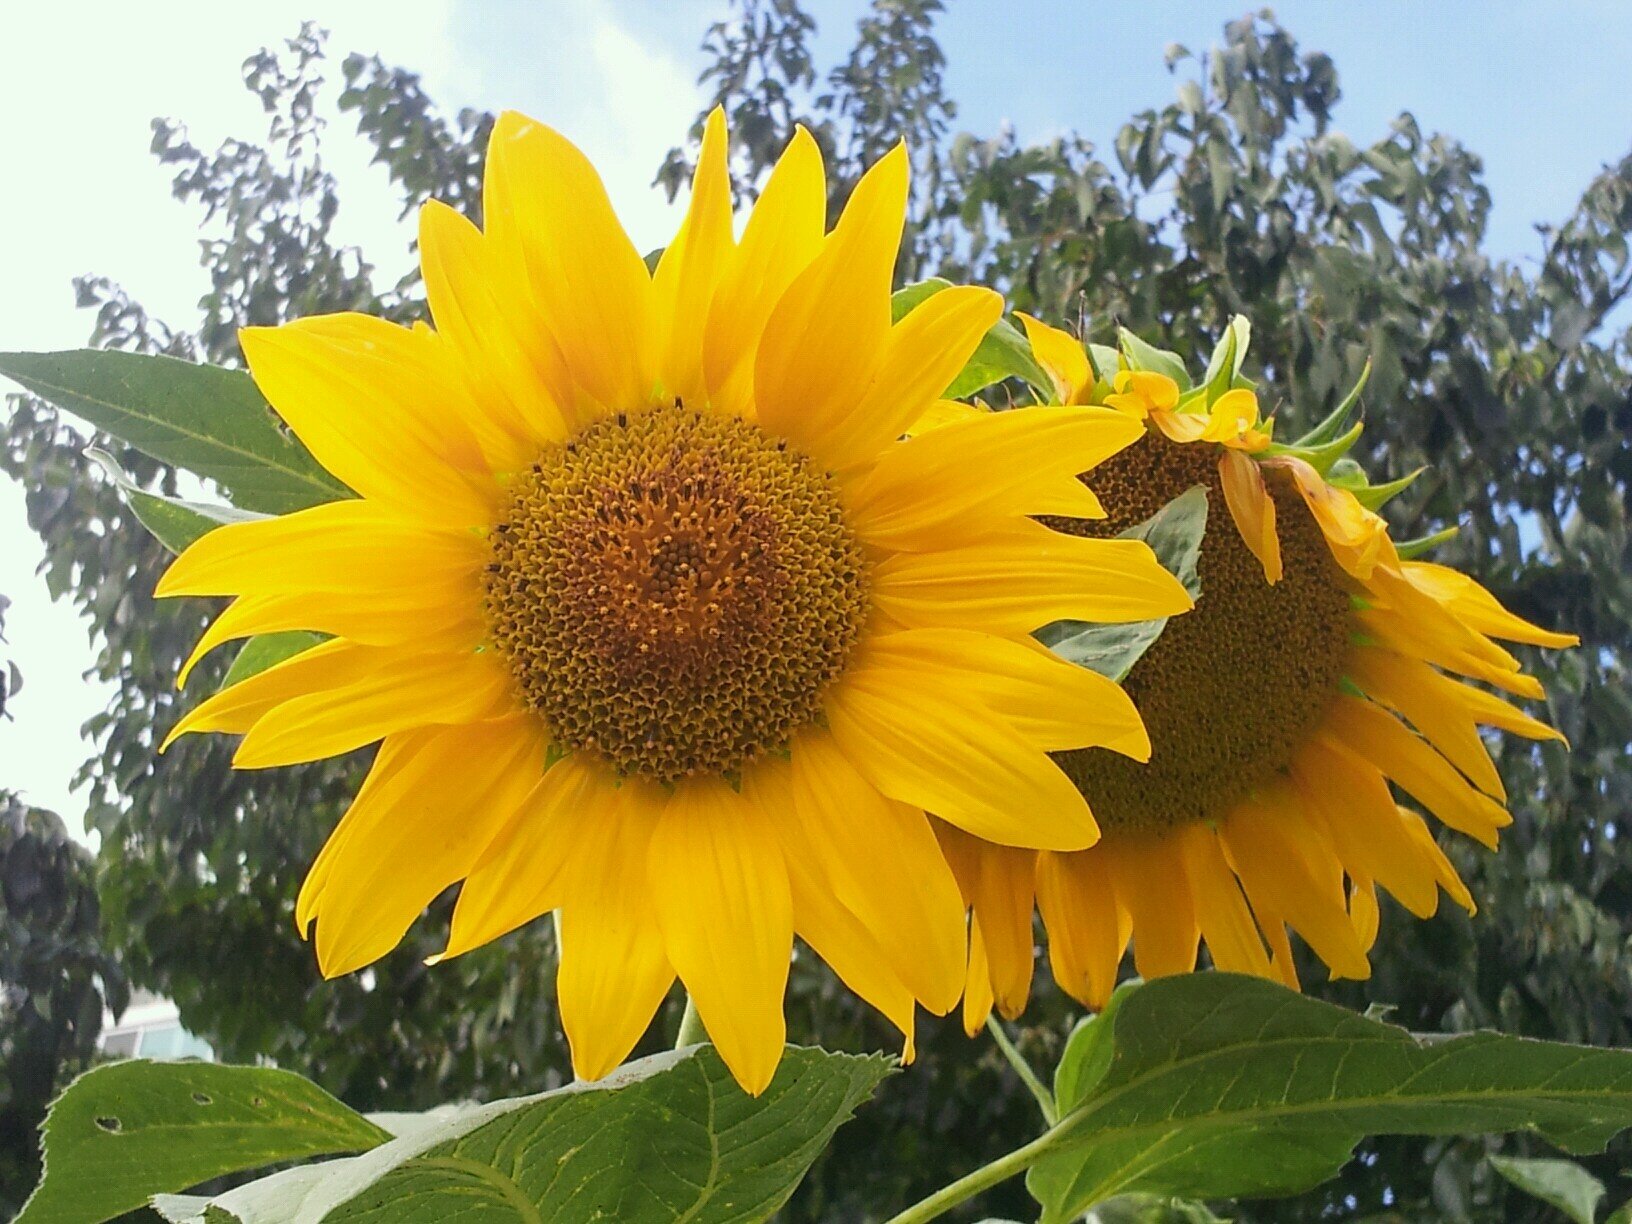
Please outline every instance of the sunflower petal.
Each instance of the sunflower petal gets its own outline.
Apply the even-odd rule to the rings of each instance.
[[[1062,405],[1082,404],[1094,383],[1093,372],[1082,342],[1066,331],[1052,327],[1018,310],[1016,315],[1020,320],[1033,354],[1053,383],[1056,403]]]
[[[1266,581],[1272,586],[1282,578],[1283,566],[1276,526],[1276,506],[1264,483],[1258,464],[1239,450],[1226,450],[1219,464],[1225,500],[1241,539],[1262,565]]]
[[[1135,965],[1140,976],[1151,978],[1191,972],[1195,968],[1200,931],[1195,912],[1195,902],[1184,859],[1177,841],[1168,837],[1109,838],[1099,849],[1116,881],[1117,899],[1129,912]]]
[[[1042,853],[1037,857],[1037,903],[1047,930],[1050,961],[1057,984],[1090,1009],[1103,1010],[1116,986],[1118,968],[1131,936],[1131,918],[1119,901],[1113,873],[1109,869],[1109,860],[1098,848],[1072,854]]]
[[[1470,628],[1495,638],[1554,648],[1565,648],[1580,645],[1576,635],[1545,630],[1508,611],[1495,597],[1472,578],[1455,570],[1430,562],[1406,561],[1401,563],[1401,570],[1412,585],[1441,604]]]

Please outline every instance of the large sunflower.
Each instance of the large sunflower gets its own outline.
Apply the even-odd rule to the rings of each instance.
[[[1035,353],[1063,404],[1105,403],[1145,427],[1141,439],[1086,475],[1107,517],[1058,525],[1086,538],[1106,538],[1140,524],[1190,488],[1206,488],[1210,508],[1197,566],[1201,592],[1194,612],[1171,623],[1124,680],[1152,737],[1150,762],[1141,766],[1094,746],[1055,757],[1093,805],[1103,837],[1091,850],[1040,853],[989,844],[945,824],[937,830],[975,916],[965,1022],[973,1032],[995,1003],[1008,1016],[1022,1008],[1031,982],[1033,899],[1046,926],[1052,970],[1061,987],[1093,1009],[1105,1006],[1130,941],[1137,973],[1149,978],[1193,970],[1203,941],[1216,967],[1298,983],[1287,930],[1298,932],[1337,977],[1366,978],[1378,920],[1379,885],[1419,917],[1434,914],[1441,889],[1472,913],[1474,902],[1422,818],[1399,795],[1491,848],[1509,820],[1502,784],[1479,732],[1489,726],[1537,739],[1563,737],[1481,685],[1538,700],[1543,690],[1493,638],[1561,648],[1577,639],[1541,629],[1510,613],[1471,578],[1440,565],[1404,558],[1374,508],[1409,481],[1371,487],[1343,455],[1359,434],[1342,426],[1353,398],[1298,446],[1274,446],[1250,385],[1237,374],[1247,331],[1239,319],[1203,385],[1184,391],[1170,374],[1175,360],[1128,338],[1124,352],[1095,349],[1103,378],[1078,340],[1022,315]]]
[[[903,441],[1001,313],[1000,299],[983,288],[944,288],[892,325],[890,285],[906,208],[908,158],[897,148],[861,179],[831,234],[818,146],[801,131],[778,163],[739,239],[734,237],[724,120],[709,117],[688,210],[678,234],[649,272],[584,155],[551,129],[513,113],[498,119],[489,151],[483,230],[434,202],[421,212],[420,251],[434,330],[339,314],[241,334],[256,383],[316,458],[360,496],[281,517],[219,528],[177,558],[159,593],[237,597],[198,645],[301,627],[332,639],[208,699],[172,730],[240,732],[239,767],[288,766],[383,741],[366,782],[309,873],[295,912],[328,976],[355,970],[388,952],[436,895],[462,880],[446,954],[459,954],[553,910],[560,936],[559,1004],[579,1075],[596,1078],[624,1059],[679,974],[724,1060],[749,1091],[765,1088],[784,1046],[782,998],[796,932],[911,1038],[914,999],[945,1012],[962,991],[964,912],[923,810],[992,842],[1074,850],[1097,837],[1088,808],[1048,750],[1142,743],[1140,720],[1119,689],[1032,648],[1028,633],[1059,617],[1119,621],[1181,612],[1191,601],[1143,545],[1058,535],[1027,516],[1100,512],[1074,477],[1139,436],[1139,423],[1106,408],[1046,408],[971,421]]]

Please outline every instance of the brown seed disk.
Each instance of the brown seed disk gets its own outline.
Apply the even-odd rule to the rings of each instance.
[[[865,563],[827,475],[751,423],[676,407],[608,417],[547,453],[516,485],[507,514],[494,531],[485,597],[494,641],[510,666],[524,701],[544,718],[562,747],[597,752],[620,771],[667,782],[698,773],[730,773],[757,755],[784,746],[793,731],[817,717],[824,688],[840,673],[859,635],[869,605]]]
[[[1106,520],[1050,520],[1056,528],[1084,536],[1112,536],[1151,517],[1172,499],[1199,483],[1208,489],[1208,521],[1197,568],[1202,590],[1194,611],[1174,618],[1123,682],[1143,716],[1152,741],[1152,760],[1143,765],[1100,748],[1059,753],[1055,758],[1087,798],[1105,833],[1164,832],[1188,823],[1221,819],[1232,806],[1285,769],[1339,687],[1349,646],[1352,611],[1345,577],[1331,556],[1320,529],[1285,473],[1263,469],[1274,502],[1285,576],[1274,587],[1266,583],[1260,563],[1242,542],[1225,504],[1218,467],[1220,448],[1207,444],[1176,444],[1153,432],[1086,476],[1108,513]]]

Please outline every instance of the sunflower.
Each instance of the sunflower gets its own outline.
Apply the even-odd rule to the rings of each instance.
[[[435,202],[420,213],[420,253],[434,331],[346,313],[241,333],[251,373],[282,419],[357,497],[215,530],[179,556],[158,587],[161,595],[234,596],[193,655],[235,638],[298,627],[329,639],[202,702],[170,732],[237,732],[239,768],[290,766],[381,742],[368,777],[307,875],[295,915],[329,977],[358,969],[389,951],[435,896],[461,881],[445,957],[465,952],[553,910],[560,940],[558,1003],[579,1076],[595,1079],[626,1058],[678,975],[727,1065],[751,1093],[769,1083],[785,1043],[782,999],[796,933],[911,1040],[914,1000],[943,1013],[957,1004],[966,956],[963,905],[924,811],[991,842],[1075,850],[1098,836],[1089,809],[1049,751],[1143,740],[1139,718],[1119,688],[1037,650],[1030,632],[1062,616],[1117,622],[1177,613],[1191,600],[1143,544],[1069,537],[1031,517],[1103,513],[1075,476],[1138,437],[1138,423],[1108,408],[1052,407],[988,416],[907,438],[1001,314],[999,296],[978,287],[945,287],[891,324],[891,280],[904,220],[909,160],[898,147],[864,175],[829,234],[823,166],[814,139],[800,130],[777,164],[739,238],[734,235],[724,120],[708,118],[689,205],[679,232],[648,271],[584,155],[548,126],[506,113],[491,135],[481,229]]]
[[[1021,316],[1059,404],[1106,404],[1143,425],[1142,438],[1086,475],[1107,516],[1056,525],[1087,538],[1108,538],[1142,523],[1190,488],[1205,488],[1210,509],[1198,557],[1200,593],[1194,613],[1173,621],[1126,675],[1125,686],[1143,715],[1152,742],[1148,765],[1137,764],[1095,745],[1055,756],[1092,804],[1103,835],[1095,847],[1070,853],[993,845],[945,823],[936,829],[974,915],[965,1021],[973,1034],[994,1005],[1011,1017],[1024,1005],[1032,972],[1033,902],[1042,914],[1055,980],[1090,1009],[1106,1005],[1130,942],[1136,971],[1147,978],[1193,971],[1203,941],[1216,968],[1298,982],[1288,933],[1297,932],[1336,977],[1365,979],[1379,920],[1379,886],[1420,918],[1434,914],[1442,890],[1471,913],[1474,900],[1412,803],[1490,848],[1512,817],[1479,729],[1491,726],[1536,740],[1563,737],[1489,690],[1540,700],[1543,689],[1495,639],[1559,648],[1577,641],[1519,619],[1467,575],[1413,557],[1432,541],[1396,546],[1376,509],[1410,480],[1372,487],[1345,454],[1360,433],[1343,427],[1360,387],[1321,426],[1293,446],[1275,446],[1251,385],[1238,374],[1248,326],[1237,318],[1201,386],[1181,389],[1182,362],[1125,334],[1122,350],[1085,347],[1066,333]]]

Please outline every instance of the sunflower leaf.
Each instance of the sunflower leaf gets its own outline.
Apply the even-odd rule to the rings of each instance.
[[[1035,636],[1057,656],[1120,682],[1163,633],[1169,618],[1156,619],[1122,624],[1067,621],[1056,622],[1039,630]],[[1150,545],[1160,563],[1180,580],[1195,599],[1201,592],[1197,566],[1207,523],[1208,505],[1207,490],[1197,485],[1170,502],[1148,520],[1120,534],[1125,538],[1141,539]]]
[[[345,1221],[428,1224],[474,1213],[485,1219],[615,1220],[638,1224],[684,1218],[698,1224],[764,1220],[782,1206],[836,1129],[892,1070],[892,1061],[789,1046],[773,1082],[758,1099],[743,1094],[710,1046],[694,1046],[632,1062],[600,1081],[395,1123],[400,1136],[357,1157],[291,1169],[211,1198],[162,1196],[154,1203],[173,1224],[340,1224]]]
[[[83,348],[73,351],[0,353],[0,374],[158,460],[218,482],[239,509],[280,514],[351,495],[348,490],[320,467],[303,446],[283,429],[246,372],[163,357]]]
[[[1048,377],[1036,360],[1025,335],[1006,318],[1000,318],[989,330],[963,369],[942,394],[942,398],[960,399],[1010,377],[1020,378],[1035,389],[1045,392],[1051,390]],[[926,299],[951,286],[951,282],[941,278],[931,278],[907,286],[895,292],[891,298],[892,321],[897,322]]]
[[[1173,380],[1183,392],[1191,387],[1191,380],[1182,358],[1172,351],[1159,349],[1145,341],[1127,328],[1119,328],[1120,348],[1129,368],[1134,370],[1149,371],[1165,375]]]
[[[1576,1162],[1555,1158],[1535,1159],[1492,1155],[1488,1160],[1493,1169],[1518,1189],[1549,1204],[1578,1224],[1595,1224],[1596,1212],[1606,1192],[1604,1184]]]
[[[1111,1196],[1141,1192],[1205,1199],[1299,1194],[1338,1173],[1363,1137],[1373,1134],[1445,1135],[1528,1130],[1573,1153],[1595,1151],[1632,1122],[1632,1053],[1480,1033],[1425,1038],[1262,980],[1215,972],[1160,979],[1127,992],[1112,1012],[1093,1024],[1109,1024],[1109,1055],[1100,1074],[1079,1076],[1080,1092],[1057,1094],[1062,1117],[1048,1151],[1028,1172],[1028,1186],[1044,1208],[1044,1222],[1071,1220]]]
[[[134,482],[111,455],[95,446],[85,449],[86,456],[96,463],[115,484],[142,525],[171,552],[178,554],[196,540],[220,525],[263,518],[267,516],[235,507],[194,502],[145,491]]]
[[[291,630],[260,635],[248,639],[235,657],[221,683],[221,688],[226,688],[261,672],[325,641],[325,635],[303,630]]]
[[[43,1126],[45,1174],[16,1224],[94,1224],[142,1207],[157,1192],[183,1189],[221,1175],[292,1160],[369,1150],[392,1136],[302,1077],[280,1069],[187,1062],[160,1063],[135,1059],[96,1067],[74,1081],[52,1105]]]

